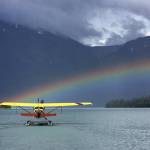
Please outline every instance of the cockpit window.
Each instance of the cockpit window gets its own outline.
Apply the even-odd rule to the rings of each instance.
[[[44,107],[36,107],[33,109],[44,109]]]

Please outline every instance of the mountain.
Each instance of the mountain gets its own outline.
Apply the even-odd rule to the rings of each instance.
[[[118,58],[122,59],[118,61],[124,62],[135,61],[141,59],[141,60],[143,59],[150,58],[150,37],[142,37],[144,38],[139,38],[135,40],[130,41],[122,45],[121,46],[116,53],[113,53],[113,57],[110,58],[114,58],[112,59],[116,60],[120,59]]]
[[[137,39],[126,43],[122,45],[94,47],[86,46],[71,39],[60,35],[55,35],[45,31],[39,30],[32,30],[24,26],[11,24],[6,22],[0,21],[0,80],[0,99],[15,95],[26,90],[31,89],[41,84],[49,82],[54,83],[59,80],[62,80],[68,77],[74,76],[95,68],[104,68],[112,66],[116,64],[122,64],[133,61],[150,57],[150,37],[146,37]]]

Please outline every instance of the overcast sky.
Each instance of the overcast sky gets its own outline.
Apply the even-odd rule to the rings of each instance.
[[[142,36],[150,35],[150,0],[0,0],[0,19],[17,24],[21,24],[37,30],[45,30],[50,32],[62,34],[80,42],[85,44],[94,46],[97,45],[109,45],[120,44],[132,39]]]

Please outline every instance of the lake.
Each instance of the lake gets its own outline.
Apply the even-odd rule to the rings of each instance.
[[[27,127],[24,124],[28,118],[26,118],[15,116],[19,112],[15,110],[0,110],[0,150],[63,150],[150,150],[150,109],[128,109],[118,108],[114,109],[108,108],[94,108],[90,109],[89,108],[85,109],[65,109],[62,113],[58,110],[58,117],[49,118],[56,124],[53,126],[31,126]]]

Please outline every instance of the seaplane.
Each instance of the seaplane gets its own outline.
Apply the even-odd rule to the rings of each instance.
[[[37,119],[35,120],[28,120],[25,124],[26,126],[39,125],[48,125],[52,126],[53,124],[53,122],[47,118],[50,117],[57,116],[57,114],[53,112],[57,109],[60,108],[61,108],[61,111],[63,107],[68,107],[81,106],[85,106],[92,105],[92,102],[62,102],[64,103],[57,102],[51,103],[53,102],[47,103],[45,103],[44,100],[39,100],[38,98],[38,102],[34,103],[20,102],[0,102],[0,106],[1,108],[5,108],[10,107],[10,108],[14,107],[22,109],[25,112],[18,115],[25,117],[32,117]],[[31,108],[30,110],[28,109]],[[42,117],[42,121],[41,119]]]

